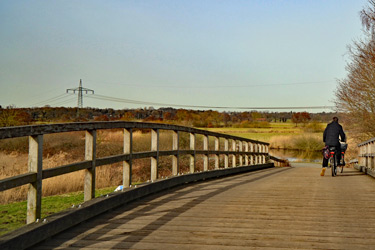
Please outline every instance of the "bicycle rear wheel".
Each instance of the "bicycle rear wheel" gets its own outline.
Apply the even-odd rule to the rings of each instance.
[[[331,172],[333,177],[337,175],[337,170],[336,157],[334,154],[333,157],[330,158],[331,168]]]

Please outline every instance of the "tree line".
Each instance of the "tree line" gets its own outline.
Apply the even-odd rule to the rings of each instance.
[[[332,117],[334,113],[322,113],[312,114],[305,112],[259,112],[255,111],[235,112],[220,112],[212,110],[192,110],[168,108],[163,108],[155,109],[151,107],[145,108],[116,110],[112,109],[84,108],[80,109],[76,108],[58,107],[18,108],[11,106],[4,108],[0,108],[0,126],[3,127],[35,124],[48,123],[75,122],[94,121],[131,121],[160,122],[197,127],[204,127],[208,128],[213,127],[268,127],[270,122],[284,122],[291,121],[297,125],[304,124],[312,120],[322,122],[329,121]]]

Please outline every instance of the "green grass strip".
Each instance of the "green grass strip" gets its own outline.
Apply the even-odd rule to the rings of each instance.
[[[21,202],[16,202],[4,205],[0,205],[0,235],[3,235],[25,225],[26,223],[27,201],[23,201]],[[52,214],[66,210],[72,207],[72,205],[77,205],[83,203],[84,197],[83,191],[66,194],[46,197],[42,197],[42,219]],[[96,190],[95,195],[97,197],[113,192],[116,187],[110,187]]]

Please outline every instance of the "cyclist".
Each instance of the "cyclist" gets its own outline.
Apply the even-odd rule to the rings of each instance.
[[[340,142],[339,138],[343,142],[347,141],[346,140],[346,136],[341,125],[338,123],[338,119],[337,117],[333,117],[333,121],[327,125],[323,134],[323,141],[327,147],[335,147],[336,149],[336,158],[338,163],[340,162],[341,158],[341,149]],[[328,165],[328,161],[329,160],[324,157],[323,158],[321,176],[324,176],[324,173]]]

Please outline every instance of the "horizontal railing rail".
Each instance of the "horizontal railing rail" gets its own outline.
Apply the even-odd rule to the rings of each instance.
[[[42,125],[36,125],[13,127],[0,127],[0,139],[13,138],[18,137],[29,136],[33,136],[45,134],[60,133],[65,132],[108,129],[150,129],[169,130],[173,130],[182,132],[202,134],[209,136],[238,140],[245,140],[251,142],[258,143],[264,145],[269,145],[268,143],[236,136],[209,131],[188,127],[175,125],[156,123],[134,122],[127,122],[116,121],[112,122],[93,122],[71,123],[52,124]]]
[[[190,173],[195,173],[196,167],[197,155],[203,155],[203,171],[209,171],[210,156],[214,158],[214,169],[263,164],[269,160],[269,144],[265,142],[188,127],[156,123],[128,122],[89,122],[87,123],[71,123],[0,128],[0,139],[6,139],[26,136],[29,138],[28,173],[0,180],[0,192],[27,184],[29,185],[27,203],[27,223],[31,223],[41,218],[41,201],[43,180],[81,170],[85,170],[84,183],[84,202],[95,198],[95,187],[96,167],[123,162],[123,188],[129,188],[132,183],[132,160],[150,158],[151,182],[158,179],[159,156],[172,156],[172,174],[176,177],[180,172],[180,156],[190,155]],[[47,169],[43,169],[43,135],[57,133],[70,132],[75,131],[85,131],[85,156],[84,161]],[[96,158],[97,144],[97,130],[123,129],[123,154]],[[151,134],[151,146],[150,151],[142,152],[133,152],[133,133],[134,129],[149,129]],[[160,150],[159,146],[160,142],[159,135],[160,130],[172,131],[172,150]],[[189,133],[190,143],[189,149],[180,149],[180,132]],[[197,134],[203,136],[203,149],[198,149],[196,141]],[[214,137],[214,150],[209,149],[209,137]],[[220,149],[220,139],[224,139],[224,150]],[[219,160],[220,156],[224,156],[223,166]],[[233,157],[231,166],[229,166],[229,157]],[[276,162],[281,161],[276,158],[271,159]]]

